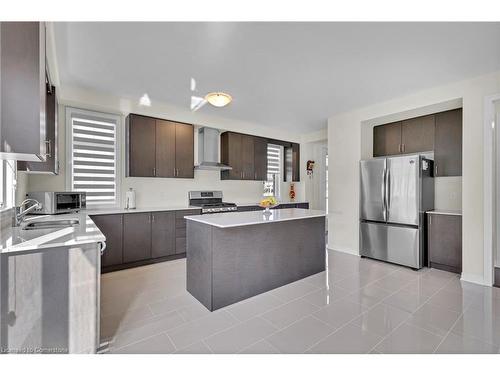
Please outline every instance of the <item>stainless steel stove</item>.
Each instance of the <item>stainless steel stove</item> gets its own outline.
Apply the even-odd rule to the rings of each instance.
[[[222,191],[190,191],[188,194],[189,201],[189,205],[194,206],[201,207],[201,213],[204,214],[217,213],[228,212],[232,212],[237,211],[237,207],[235,203],[231,203],[223,202],[223,195]]]

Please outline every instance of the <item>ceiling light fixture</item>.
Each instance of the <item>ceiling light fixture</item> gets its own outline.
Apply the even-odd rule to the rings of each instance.
[[[140,99],[139,101],[139,105],[144,106],[151,106],[151,101],[147,93],[145,93]]]
[[[221,92],[211,92],[206,95],[205,98],[210,104],[216,107],[223,107],[227,105],[232,101],[232,97],[229,94]]]

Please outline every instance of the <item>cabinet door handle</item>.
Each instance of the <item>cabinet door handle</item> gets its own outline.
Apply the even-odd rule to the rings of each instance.
[[[435,176],[439,175],[438,174],[438,167],[439,166],[435,165]]]
[[[106,248],[106,242],[99,242],[100,246],[100,252],[101,256],[103,255]]]
[[[156,176],[156,168],[153,168],[153,176]]]
[[[152,222],[156,221],[155,220],[155,216],[153,213],[152,218]]]
[[[49,156],[50,157],[52,152],[51,149],[51,140],[47,140],[45,141],[46,147],[46,156]]]
[[[405,152],[405,144],[402,144],[402,151]]]

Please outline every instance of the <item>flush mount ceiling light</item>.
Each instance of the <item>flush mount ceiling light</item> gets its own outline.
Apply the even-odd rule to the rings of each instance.
[[[223,107],[227,105],[232,101],[232,97],[229,94],[221,92],[211,92],[213,93],[209,93],[205,96],[205,100],[206,100],[212,105],[216,107]]]

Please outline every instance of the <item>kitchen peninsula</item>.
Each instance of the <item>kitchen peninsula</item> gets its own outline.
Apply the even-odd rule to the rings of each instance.
[[[321,211],[293,208],[293,209],[270,210],[270,215],[265,215],[263,211],[237,212],[206,215],[186,216],[187,226],[187,290],[206,307],[212,311],[325,270],[325,212]]]

